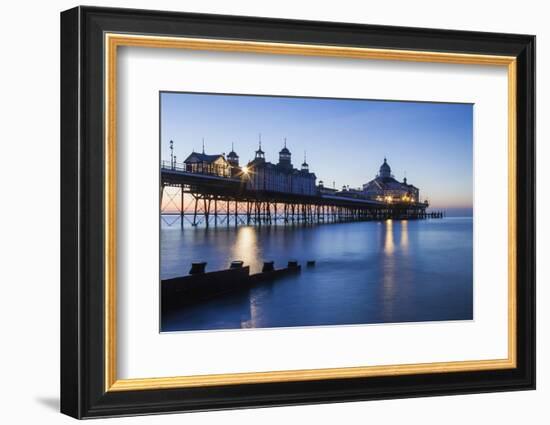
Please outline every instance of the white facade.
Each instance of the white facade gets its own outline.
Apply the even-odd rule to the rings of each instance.
[[[279,163],[275,164],[265,161],[265,157],[260,145],[254,160],[248,163],[247,189],[257,191],[269,191],[289,193],[311,196],[317,195],[316,180],[315,174],[309,172],[307,163],[302,164],[302,170],[298,170],[293,167],[291,161],[291,154],[286,145],[279,153]]]

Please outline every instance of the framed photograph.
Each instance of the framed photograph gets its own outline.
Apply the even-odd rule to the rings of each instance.
[[[61,190],[62,194],[61,363],[61,412],[78,418],[535,389],[535,186],[534,36],[86,7],[78,7],[61,13]]]

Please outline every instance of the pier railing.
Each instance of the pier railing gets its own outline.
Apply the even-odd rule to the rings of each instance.
[[[231,177],[230,171],[230,167],[223,165],[216,164],[196,163],[180,163],[162,160],[161,163],[161,170],[162,170],[193,173],[194,174],[215,176],[229,178]]]

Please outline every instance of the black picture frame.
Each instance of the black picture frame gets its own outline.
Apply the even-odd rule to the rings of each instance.
[[[61,13],[61,413],[80,418],[305,404],[535,389],[535,37],[531,35],[488,33],[261,18],[91,7],[77,7]],[[104,32],[131,33],[287,43],[302,43],[339,46],[516,56],[517,63],[517,367],[512,369],[288,382],[132,391],[105,392],[104,296],[104,211],[105,155],[103,143],[104,129]]]

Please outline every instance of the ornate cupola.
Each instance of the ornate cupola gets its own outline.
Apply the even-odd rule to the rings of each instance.
[[[387,162],[386,158],[384,158],[384,161],[379,170],[379,177],[384,178],[391,178],[391,169],[388,163]]]
[[[261,133],[259,136],[259,147],[257,151],[255,153],[255,160],[265,161],[265,153],[262,149],[261,144]]]
[[[234,146],[232,142],[232,148],[228,155],[227,156],[227,160],[230,165],[234,167],[238,167],[239,165],[239,157],[234,150]]]
[[[304,152],[304,161],[301,166],[301,171],[308,172],[309,172],[309,168],[308,164],[306,160],[306,152]]]
[[[279,166],[281,166],[285,168],[292,169],[291,157],[291,153],[287,147],[286,144],[286,138],[284,138],[284,145],[283,149],[279,152]]]

